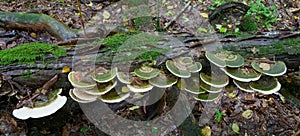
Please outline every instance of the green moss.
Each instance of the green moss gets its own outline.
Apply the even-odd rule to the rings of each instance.
[[[300,54],[300,39],[298,38],[293,38],[280,42],[272,42],[272,46],[273,44],[275,48],[281,50],[279,51],[283,54],[286,53],[294,55],[296,55]]]
[[[131,6],[147,5],[149,0],[126,0],[122,1],[124,4]]]
[[[285,54],[292,55],[299,55],[300,53],[300,39],[294,38],[290,39],[286,39],[285,41],[281,41],[271,42],[271,44],[270,46],[260,45],[251,45],[253,46],[245,45],[249,47],[245,48],[244,49],[244,45],[236,46],[234,45],[228,46],[224,46],[223,49],[235,52],[241,54],[242,56],[249,57],[264,57],[272,55],[281,55]],[[256,53],[254,54],[253,52],[254,46]]]
[[[144,28],[153,27],[154,29],[154,21],[152,21],[152,16],[141,16],[143,17],[139,17],[132,19],[134,24],[135,29],[139,29],[137,30]]]
[[[222,37],[234,37],[238,39],[236,40],[240,40],[250,38],[254,36],[255,35],[244,32],[229,32],[222,34]]]
[[[110,50],[117,52],[120,46],[125,43],[126,39],[127,40],[133,35],[140,33],[141,32],[135,31],[127,31],[129,32],[115,34],[115,35],[108,37],[103,40],[104,45]]]
[[[156,43],[164,38],[162,36],[158,36],[145,33],[141,33],[133,36],[124,43],[120,49],[118,55],[119,57],[115,60],[118,61],[139,60],[152,60],[156,59],[159,55],[163,54],[170,50],[170,48],[165,48],[160,45],[159,45]]]
[[[244,17],[244,18],[239,26],[240,30],[247,32],[254,32],[258,30],[258,24],[257,24],[255,19],[254,18],[250,16],[248,16]]]
[[[63,56],[66,56],[66,51],[61,47],[59,47],[56,45],[41,43],[30,43],[26,44],[23,44],[18,46],[11,49],[5,50],[1,50],[0,53],[1,58],[0,59],[0,65],[19,64],[35,64],[36,61],[47,61],[47,58],[52,58],[48,55],[52,54],[56,59]]]
[[[157,58],[160,55],[170,50],[170,48],[164,48],[156,43],[164,38],[162,36],[158,36],[145,33],[141,33],[137,31],[128,31],[130,32],[116,34],[112,36],[108,37],[103,40],[104,45],[106,46],[105,53],[100,53],[98,56],[98,60],[101,61],[108,61],[102,58],[108,57],[110,62],[111,61],[119,61],[140,60],[153,60]]]

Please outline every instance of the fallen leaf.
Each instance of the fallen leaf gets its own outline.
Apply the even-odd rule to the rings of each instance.
[[[227,28],[223,27],[220,29],[220,32],[224,33],[227,32]]]
[[[185,15],[182,17],[184,20],[184,22],[189,22],[189,18]]]
[[[172,16],[174,13],[170,11],[169,11],[164,14],[167,16]]]
[[[252,49],[251,47],[251,52],[254,54],[258,53],[257,52],[255,45]]]
[[[30,36],[33,38],[37,38],[37,37],[36,33],[30,33]]]
[[[93,5],[93,3],[91,2],[87,5],[90,7],[94,6]]]
[[[232,93],[230,93],[227,95],[231,98],[235,98],[236,96],[236,94]]]
[[[216,24],[216,28],[219,29],[223,28],[222,27],[222,25],[218,24]]]
[[[139,109],[141,107],[139,106],[133,106],[128,109],[130,110],[132,111],[133,110]]]
[[[200,27],[198,29],[199,32],[206,32],[204,33],[208,32],[207,29]]]
[[[70,68],[68,66],[64,66],[62,69],[62,73],[66,73],[70,72]]]
[[[201,129],[201,134],[204,136],[211,136],[211,130],[210,126],[205,126],[205,127]]]
[[[232,130],[237,133],[239,133],[239,129],[240,131],[238,124],[237,123],[233,123],[232,126]]]
[[[250,119],[252,117],[253,113],[253,111],[248,109],[249,110],[244,111],[242,114],[243,117],[247,119]]]
[[[105,11],[104,9],[103,14],[104,19],[109,19],[110,18],[110,14],[106,9]]]
[[[201,16],[205,18],[208,18],[208,14],[206,13],[200,13]]]
[[[167,6],[167,10],[168,8],[169,10],[175,8],[172,6]]]
[[[157,133],[159,131],[157,127],[152,127],[152,131],[153,133]]]

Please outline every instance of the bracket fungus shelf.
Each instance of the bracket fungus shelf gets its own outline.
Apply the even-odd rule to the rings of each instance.
[[[167,88],[172,86],[177,83],[178,78],[175,76],[171,74],[167,74],[163,72],[160,72],[159,75],[149,80],[149,82],[150,84],[159,88]]]
[[[241,55],[237,54],[233,54],[232,52],[224,50],[219,50],[221,51],[207,51],[205,54],[206,58],[213,64],[219,67],[230,67],[235,68],[240,67],[244,65],[244,59]]]
[[[166,66],[169,71],[174,75],[181,78],[189,78],[191,75],[191,73],[195,73],[199,72],[202,68],[202,67],[201,63],[197,62],[193,62],[195,61],[190,57],[178,57],[180,58],[176,58],[173,60],[167,60],[166,62]]]
[[[262,74],[256,71],[252,68],[242,67],[238,68],[221,68],[221,70],[225,72],[227,75],[235,80],[239,81],[244,82],[256,81],[260,79],[261,75]]]
[[[57,89],[59,90],[55,90],[50,94],[48,96],[48,100],[50,100],[46,102],[42,101],[36,101],[33,103],[33,107],[24,107],[17,109],[14,110],[12,114],[13,114],[14,117],[24,120],[30,118],[39,118],[43,117],[48,116],[54,113],[62,107],[66,103],[67,99],[65,96],[61,96],[60,94],[62,91],[62,89]]]
[[[238,54],[234,54],[228,51],[217,51],[215,52],[206,52],[205,56],[210,62],[218,67],[227,75],[233,79],[233,83],[241,90],[247,92],[256,92],[264,94],[272,94],[277,92],[281,89],[281,85],[275,77],[280,76],[286,73],[287,68],[284,62],[280,61],[271,61],[260,59],[262,60],[254,60],[249,64],[245,65],[244,59]],[[205,81],[204,77],[201,79]],[[201,73],[200,76],[201,78]]]
[[[130,71],[125,72],[119,71],[117,67],[114,67],[110,70],[99,68],[92,74],[88,75],[84,72],[69,72],[69,79],[74,88],[70,90],[70,96],[76,101],[83,103],[92,102],[96,100],[100,100],[106,103],[118,103],[130,97],[134,97],[150,91],[155,87],[158,88],[168,88],[176,85],[179,89],[187,92],[196,100],[208,102],[209,101],[213,101],[221,96],[222,92],[232,79],[234,84],[241,90],[249,93],[256,92],[264,94],[272,94],[277,92],[280,90],[281,86],[276,77],[284,74],[287,68],[283,62],[273,62],[269,64],[263,64],[258,62],[246,63],[242,56],[229,51],[219,50],[220,51],[206,52],[205,55],[208,61],[215,65],[217,69],[211,69],[210,73],[204,72],[209,70],[202,71],[202,64],[196,61],[191,57],[183,56],[172,59],[166,60],[164,64],[166,69],[162,66],[158,67],[154,64],[144,64]]]
[[[263,74],[270,76],[280,76],[286,73],[287,69],[287,68],[284,62],[280,61],[275,61],[274,63],[270,63],[260,62],[262,63],[256,62],[252,62],[251,65],[255,70]]]

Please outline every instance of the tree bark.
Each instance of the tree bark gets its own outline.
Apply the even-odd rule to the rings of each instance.
[[[67,26],[53,18],[47,15],[43,14],[22,13],[17,13],[19,12],[14,13],[10,12],[4,12],[0,11],[0,26],[2,26],[8,28],[16,28],[34,31],[43,31],[45,30],[57,38],[63,41],[72,39],[77,37],[76,33],[78,33],[76,31],[69,28]]]

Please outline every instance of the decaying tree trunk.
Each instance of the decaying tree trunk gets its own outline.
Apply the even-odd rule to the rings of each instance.
[[[64,41],[65,40],[69,40],[77,37],[76,33],[78,33],[76,31],[69,28],[67,26],[53,18],[47,15],[43,14],[22,13],[14,12],[4,12],[0,11],[0,25],[7,28],[16,28],[28,30],[37,31],[43,31],[45,30],[57,38]]]
[[[60,58],[56,61],[48,63],[49,62],[36,62],[36,65],[18,64],[6,66],[0,66],[0,70],[3,75],[11,78],[15,81],[23,85],[31,87],[35,87],[43,84],[57,73],[61,73],[61,70],[66,66],[72,68],[88,69],[95,64],[95,66],[99,66],[110,67],[111,65],[109,58],[104,56],[102,59],[93,60],[97,57],[96,56],[104,51],[98,46],[89,46],[91,47],[86,46],[81,48],[83,49],[78,48],[75,50],[73,49],[77,47],[72,47],[72,49],[68,49],[66,57]],[[189,54],[193,56],[201,56],[195,59],[202,61],[206,61],[204,56],[204,52],[198,53],[199,48],[185,48],[180,49],[187,51],[182,53],[178,53],[175,50],[168,58],[164,57],[157,61],[162,64],[167,59],[174,58],[181,55],[185,54]],[[300,63],[300,55],[281,55],[280,56],[276,56],[276,60],[280,60],[285,62],[288,68],[296,70],[299,69]],[[209,67],[209,63],[203,63],[203,67]],[[270,60],[274,60],[271,56]],[[92,58],[92,62],[88,60]],[[68,81],[65,79],[61,81]],[[138,61],[134,63],[139,63]],[[50,59],[52,58],[47,58]],[[134,65],[136,64],[131,64]]]

